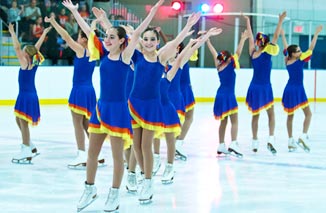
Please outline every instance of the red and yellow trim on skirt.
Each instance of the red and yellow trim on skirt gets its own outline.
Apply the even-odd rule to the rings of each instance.
[[[88,108],[81,107],[77,105],[71,104],[69,104],[69,106],[70,110],[78,114],[83,115],[89,120],[91,116],[91,112],[86,109]]]
[[[135,110],[132,106],[132,105],[129,100],[128,102],[128,106],[129,106],[130,113],[135,122],[141,127],[145,129],[151,130],[156,132],[156,134],[160,134],[160,133],[164,132],[164,124],[161,122],[150,122],[143,119]],[[135,126],[137,126],[133,124],[133,128]]]
[[[38,117],[37,122],[33,122],[33,121],[32,117],[28,115],[23,112],[16,110],[14,112],[15,116],[26,121],[33,126],[37,126],[40,120],[40,117]]]
[[[235,107],[235,108],[228,110],[230,111],[223,112],[221,116],[214,116],[216,120],[222,120],[228,116],[234,114],[238,113],[238,107]]]
[[[274,104],[274,101],[272,101],[267,104],[263,106],[256,110],[254,110],[251,108],[249,106],[247,102],[246,103],[247,106],[249,111],[253,114],[251,115],[257,115],[263,110],[267,110],[271,108]]]
[[[294,113],[295,111],[300,108],[304,109],[305,108],[309,106],[309,102],[308,101],[304,101],[306,102],[303,102],[300,104],[292,108],[288,108],[284,107],[283,102],[282,104],[284,108],[284,111],[289,115],[295,114]]]
[[[185,120],[185,112],[181,110],[177,110],[178,116],[181,124],[183,124]]]
[[[91,133],[102,134],[106,133],[107,134],[110,136],[119,137],[121,137],[124,142],[124,149],[129,149],[133,142],[133,136],[129,129],[127,128],[122,128],[110,126],[110,125],[105,123],[100,120],[100,115],[97,109],[97,115],[100,122],[100,124],[94,124],[90,123],[88,128],[88,132]]]
[[[193,110],[195,106],[195,102],[190,103],[189,105],[185,106],[185,111],[187,112]]]

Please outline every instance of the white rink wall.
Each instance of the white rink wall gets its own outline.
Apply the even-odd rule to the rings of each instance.
[[[68,99],[72,85],[72,81],[73,67],[65,66],[39,66],[36,76],[36,86],[38,93],[39,99]],[[203,98],[209,100],[214,97],[219,84],[219,80],[216,69],[212,68],[191,68],[190,72],[193,89],[196,98]],[[19,67],[15,66],[0,66],[0,100],[3,101],[16,99],[18,92],[18,73]],[[326,88],[324,84],[326,77],[326,70],[305,70],[304,77],[304,84],[308,98],[314,99],[316,94],[317,101],[324,101],[326,98]],[[239,99],[244,98],[245,96],[252,77],[252,69],[241,69],[237,71],[236,90],[236,94]],[[288,75],[286,70],[272,70],[272,83],[274,96],[277,100],[282,97],[283,90],[288,79]],[[98,98],[99,95],[99,68],[96,66],[93,77],[93,82],[96,92]]]

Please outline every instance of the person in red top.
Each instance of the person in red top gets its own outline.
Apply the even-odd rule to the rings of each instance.
[[[65,23],[68,22],[69,18],[66,13],[66,12],[65,8],[62,8],[59,15],[58,16],[60,25],[64,28],[65,28]]]
[[[32,41],[35,42],[40,38],[44,30],[43,21],[42,17],[40,15],[36,20],[34,25],[33,23],[32,32]]]
[[[87,8],[86,4],[81,4],[80,7],[80,9],[79,13],[81,17],[85,20],[89,18],[90,15],[88,11],[87,12]]]

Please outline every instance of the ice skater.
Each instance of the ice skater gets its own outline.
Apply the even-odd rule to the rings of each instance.
[[[303,71],[305,63],[309,61],[311,57],[317,41],[318,36],[321,31],[323,27],[320,24],[316,29],[312,40],[310,46],[307,51],[303,52],[299,46],[295,44],[289,45],[286,40],[285,34],[283,29],[281,30],[282,40],[284,48],[285,62],[287,70],[289,75],[289,79],[284,90],[282,100],[282,104],[285,112],[288,114],[287,119],[288,145],[289,152],[294,152],[297,148],[296,144],[300,147],[306,152],[310,152],[308,133],[312,115],[303,83],[304,73]],[[293,120],[295,111],[300,108],[303,110],[305,118],[303,124],[303,131],[301,136],[296,141],[293,136]]]
[[[163,115],[163,111],[160,98],[160,81],[168,60],[175,56],[170,53],[175,50],[180,42],[184,39],[192,26],[197,22],[200,17],[199,13],[193,14],[189,17],[186,25],[176,38],[165,45],[157,52],[156,50],[159,43],[159,33],[153,28],[148,28],[143,32],[141,42],[142,52],[136,50],[132,58],[135,65],[134,78],[134,82],[129,99],[129,107],[133,121],[134,142],[133,147],[135,151],[137,161],[144,175],[143,187],[139,195],[139,199],[140,203],[146,203],[151,201],[153,196],[153,181],[152,177],[153,165],[153,155],[152,146],[154,134],[159,135],[164,131]]]
[[[229,51],[225,50],[217,52],[212,44],[209,39],[207,42],[208,47],[213,57],[215,65],[217,69],[220,81],[220,85],[218,89],[215,97],[214,106],[214,116],[216,120],[220,120],[219,133],[219,146],[217,150],[217,155],[224,154],[234,154],[235,156],[242,157],[243,155],[241,151],[237,140],[238,128],[238,105],[235,94],[235,88],[236,76],[235,69],[240,69],[239,59],[241,55],[244,44],[248,37],[248,32],[246,29],[242,34],[235,54],[231,55]],[[225,134],[228,118],[230,118],[231,124],[231,139],[232,141],[227,150],[225,144]]]
[[[85,149],[85,133],[88,138],[88,130],[87,132],[90,117],[95,108],[96,102],[96,97],[95,92],[92,81],[92,78],[96,62],[95,61],[89,62],[89,52],[87,46],[88,39],[85,33],[81,31],[78,34],[77,41],[74,41],[68,33],[61,25],[57,23],[54,17],[45,17],[45,22],[49,23],[53,26],[63,39],[68,45],[76,54],[74,61],[73,86],[68,101],[71,112],[75,134],[75,138],[77,143],[77,157],[73,161],[68,164],[68,168],[75,168],[83,166],[86,166],[87,156]],[[99,160],[104,163],[104,158]]]
[[[51,29],[53,27],[49,27],[44,30],[41,36],[35,45],[25,45],[22,50],[13,26],[12,24],[9,24],[9,32],[11,36],[13,42],[13,46],[19,61],[20,67],[18,79],[19,87],[19,93],[15,104],[14,111],[16,118],[16,122],[20,130],[22,137],[22,141],[20,153],[19,153],[12,158],[12,163],[31,163],[32,158],[38,155],[37,147],[31,142],[30,135],[29,125],[35,126],[39,124],[40,118],[40,110],[39,101],[35,84],[35,77],[38,67],[44,60],[43,55],[39,52],[40,48],[44,41],[47,34]]]
[[[249,36],[249,54],[250,54],[253,67],[253,76],[247,92],[246,100],[246,104],[249,110],[252,114],[252,120],[251,124],[252,130],[252,151],[257,152],[259,146],[258,135],[258,124],[260,112],[263,110],[267,110],[269,130],[269,137],[267,141],[267,149],[274,155],[276,155],[275,142],[274,135],[275,125],[274,100],[272,88],[270,80],[272,65],[271,57],[277,55],[279,52],[279,47],[276,42],[279,36],[282,24],[286,16],[286,12],[283,12],[279,17],[278,23],[271,41],[267,35],[260,32],[256,34],[256,41],[254,41],[249,17],[243,16],[246,21],[247,29]],[[255,44],[258,48],[256,50]]]

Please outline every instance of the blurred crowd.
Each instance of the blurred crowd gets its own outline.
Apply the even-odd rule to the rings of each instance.
[[[15,26],[18,25],[18,30],[17,35],[21,43],[35,43],[42,34],[44,29],[48,26],[48,23],[44,23],[44,17],[54,17],[61,26],[66,29],[69,34],[75,39],[77,38],[79,27],[74,17],[61,3],[61,1],[47,0],[0,0],[1,5],[0,10],[1,18],[5,24],[3,26],[5,29],[8,23],[13,23]],[[42,47],[41,51],[45,56],[47,58],[52,60],[52,65],[56,65],[59,59],[66,59],[71,66],[73,62],[74,53],[68,46],[55,30],[51,30],[48,34],[45,42]],[[79,14],[87,21],[90,17],[90,10],[91,6],[104,7],[108,8],[108,4],[109,0],[91,1],[78,1],[72,0],[73,3],[79,3]]]

